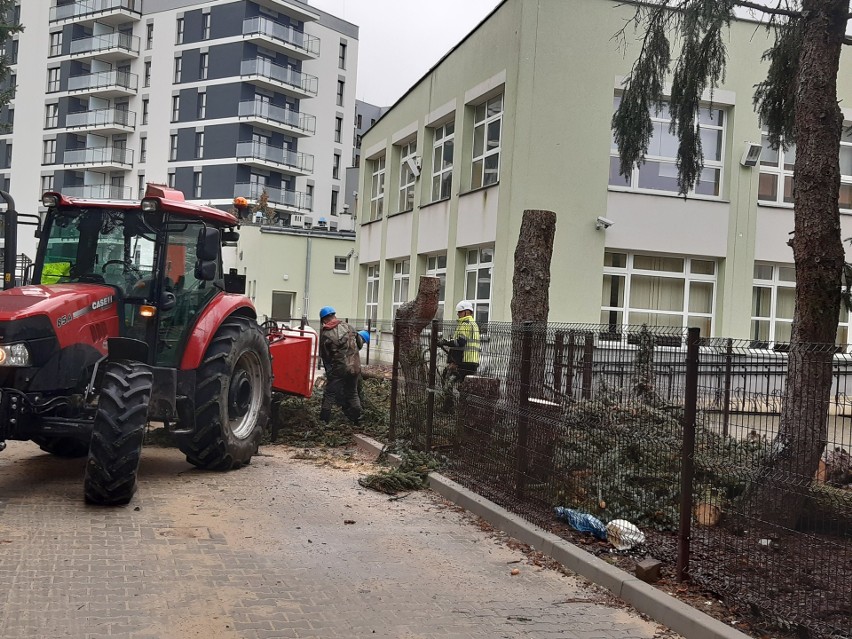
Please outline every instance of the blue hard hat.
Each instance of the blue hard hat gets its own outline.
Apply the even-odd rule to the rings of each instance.
[[[330,306],[325,306],[320,309],[319,313],[319,317],[321,320],[330,315],[335,315],[336,313],[335,309]]]
[[[357,333],[362,337],[366,344],[370,342],[370,335],[369,331],[366,330],[362,330]]]

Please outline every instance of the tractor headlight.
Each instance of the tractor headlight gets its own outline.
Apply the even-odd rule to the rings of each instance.
[[[31,365],[31,358],[29,350],[25,344],[21,343],[0,345],[0,367],[25,367]]]

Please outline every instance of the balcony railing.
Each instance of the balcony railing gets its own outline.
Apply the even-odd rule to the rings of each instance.
[[[264,58],[258,58],[241,61],[241,76],[259,76],[279,84],[289,85],[306,94],[317,95],[318,78],[307,74],[301,73],[287,67],[275,64]]]
[[[66,117],[66,128],[75,128],[118,127],[134,128],[136,123],[136,113],[131,111],[119,109],[99,109],[87,111],[68,113]]]
[[[319,38],[297,31],[291,27],[279,24],[264,16],[248,18],[243,21],[243,28],[242,32],[244,36],[251,36],[258,35],[267,37],[300,50],[311,56],[318,56],[320,52],[320,42]]]
[[[136,91],[138,86],[138,75],[123,71],[111,70],[70,77],[68,83],[68,90],[72,91],[103,88],[114,86],[125,88],[131,91]]]
[[[130,187],[101,184],[102,185],[91,185],[63,187],[62,192],[64,196],[88,199],[101,199],[128,200],[132,199],[132,191]]]
[[[269,187],[254,183],[236,183],[234,190],[234,197],[242,196],[250,200],[257,201],[261,196],[264,190],[267,192],[269,206],[309,211],[312,206],[312,197],[306,193]]]
[[[94,53],[111,50],[119,50],[131,53],[139,53],[139,37],[128,34],[116,32],[102,35],[77,39],[72,41],[70,47],[70,54],[75,55],[87,53]]]
[[[51,7],[50,14],[50,21],[52,22],[100,14],[114,10],[124,9],[132,13],[141,14],[141,0],[82,0],[74,3]]]
[[[312,135],[316,129],[316,117],[311,115],[272,105],[266,102],[256,101],[240,101],[238,111],[239,117],[253,117],[300,130]]]
[[[113,165],[132,166],[134,153],[132,149],[117,147],[91,147],[82,149],[69,150],[64,153],[63,160],[64,165],[71,164],[78,165],[82,164],[95,165]]]
[[[271,145],[262,142],[250,141],[245,141],[237,143],[236,159],[255,159],[283,166],[290,167],[309,173],[313,172],[314,162],[314,155],[294,152],[284,148]]]

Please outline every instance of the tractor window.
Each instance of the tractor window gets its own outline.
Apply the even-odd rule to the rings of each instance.
[[[75,282],[104,283],[117,287],[126,298],[147,299],[150,295],[150,290],[155,261],[155,232],[139,211],[73,208],[61,210],[48,220],[47,237],[40,283],[47,284]]]

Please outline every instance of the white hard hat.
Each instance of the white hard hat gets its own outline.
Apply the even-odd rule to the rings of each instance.
[[[472,302],[466,300],[462,300],[457,304],[456,308],[456,312],[468,311],[472,312],[474,311],[474,307]]]

